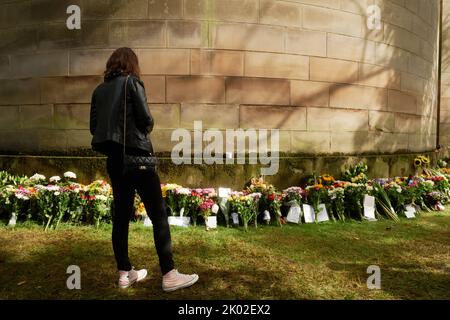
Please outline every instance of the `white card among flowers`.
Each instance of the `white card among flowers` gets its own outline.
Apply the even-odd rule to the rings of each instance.
[[[148,227],[152,226],[152,223],[150,218],[146,215],[145,214],[144,222],[144,226]]]
[[[364,217],[365,217],[369,220],[375,221],[376,220],[375,213],[375,197],[369,195],[365,195],[364,200]]]
[[[319,204],[318,208],[319,212],[317,214],[317,220],[318,222],[322,222],[329,221],[329,218],[325,204]]]
[[[292,205],[289,210],[287,216],[287,222],[296,223],[297,225],[300,221],[301,213],[301,209],[299,205],[298,204],[296,205]]]
[[[412,219],[416,217],[415,215],[416,211],[415,207],[412,205],[408,205],[404,208],[406,208],[405,214],[408,219]]]
[[[177,226],[182,227],[189,227],[190,223],[190,217],[180,216],[169,216],[168,219],[169,225]]]
[[[307,204],[303,204],[303,210],[305,223],[314,223],[315,221],[315,215],[314,210],[312,206]]]

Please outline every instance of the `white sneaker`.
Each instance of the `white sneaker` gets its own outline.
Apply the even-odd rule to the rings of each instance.
[[[127,288],[129,287],[136,282],[139,282],[146,278],[147,274],[147,270],[146,269],[142,269],[137,271],[133,268],[129,271],[119,271],[119,281],[118,283],[120,288]]]
[[[165,292],[169,292],[188,287],[192,285],[197,282],[199,278],[197,274],[188,275],[179,273],[178,270],[174,269],[162,277],[164,278],[163,279],[162,287]]]

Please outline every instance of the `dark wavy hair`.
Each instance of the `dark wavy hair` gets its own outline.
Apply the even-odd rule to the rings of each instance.
[[[107,61],[106,68],[104,72],[104,77],[105,81],[106,81],[118,75],[133,75],[140,79],[140,70],[139,65],[138,58],[134,51],[130,48],[126,47],[122,47],[115,50]]]

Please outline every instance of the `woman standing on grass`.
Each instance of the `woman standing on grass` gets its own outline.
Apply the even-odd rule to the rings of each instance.
[[[114,201],[114,209],[112,237],[113,248],[119,272],[119,287],[126,288],[134,283],[143,280],[147,274],[147,269],[135,270],[131,265],[128,255],[128,240],[129,222],[134,213],[134,197],[137,190],[153,223],[154,240],[159,259],[160,267],[163,276],[162,285],[163,291],[172,291],[190,286],[198,280],[197,274],[185,275],[178,272],[174,267],[170,231],[167,214],[161,191],[159,177],[154,168],[143,170],[136,169],[127,174],[123,173],[123,149],[124,133],[126,138],[125,142],[127,155],[146,156],[153,154],[153,147],[147,135],[152,131],[154,122],[147,105],[146,95],[143,82],[139,79],[140,73],[137,55],[129,48],[119,48],[111,56],[107,62],[104,74],[104,82],[95,89],[92,96],[90,118],[90,131],[93,136],[92,143],[92,149],[107,156],[107,170],[112,185]],[[125,100],[127,105],[126,120],[124,115]]]

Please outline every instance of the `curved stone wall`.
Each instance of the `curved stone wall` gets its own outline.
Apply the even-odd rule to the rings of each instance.
[[[88,128],[91,92],[102,80],[101,76],[107,58],[118,46],[130,46],[138,53],[151,111],[156,119],[156,130],[151,135],[158,152],[170,151],[174,143],[170,141],[172,129],[182,127],[192,129],[194,120],[203,120],[203,128],[280,128],[280,151],[290,153],[327,154],[388,153],[404,151],[417,152],[432,150],[435,146],[437,113],[436,109],[438,0],[149,0],[1,0],[0,8],[0,149],[4,152],[34,152],[61,151],[70,153],[80,149],[89,149],[91,137]],[[66,8],[74,3],[81,8],[81,30],[68,30],[66,26]],[[381,10],[381,30],[370,30],[367,25],[368,5],[377,5]]]

